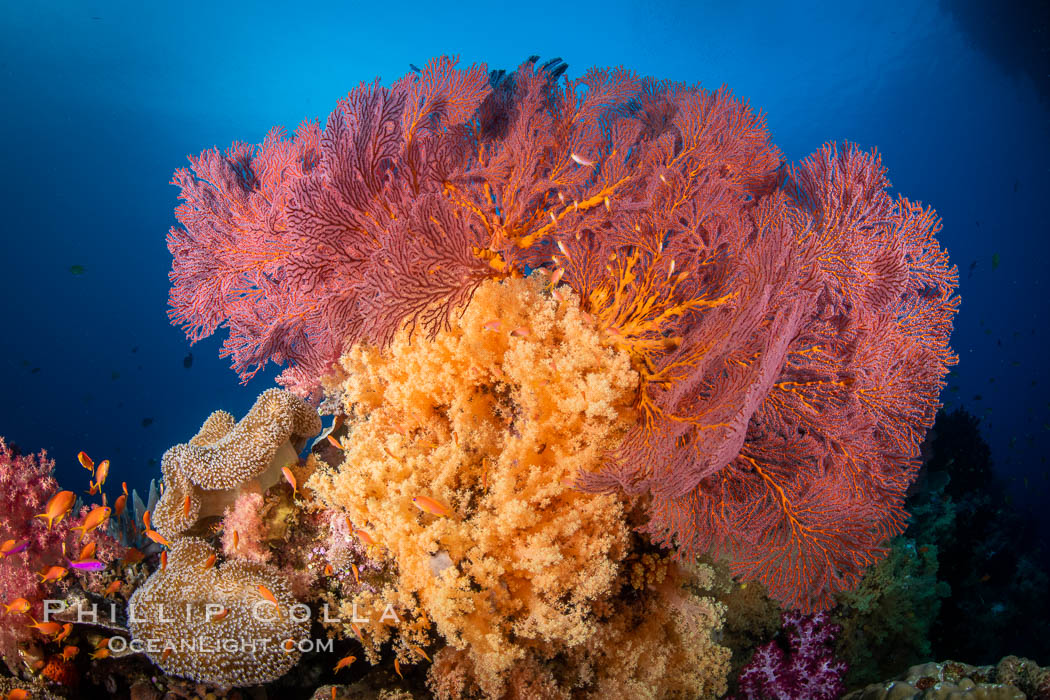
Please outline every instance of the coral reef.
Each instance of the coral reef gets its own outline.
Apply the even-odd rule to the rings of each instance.
[[[488,279],[515,279],[541,267],[573,292],[605,344],[624,353],[640,380],[632,406],[639,415],[611,456],[575,482],[590,491],[649,495],[650,537],[689,556],[704,552],[729,556],[736,575],[761,582],[778,602],[805,609],[824,608],[886,553],[882,542],[904,530],[903,494],[918,468],[919,443],[934,417],[947,366],[956,361],[947,341],[957,306],[957,274],[935,237],[941,225],[932,210],[888,194],[889,182],[878,154],[827,145],[796,168],[783,168],[761,118],[728,93],[641,78],[625,70],[591,70],[579,79],[556,82],[566,67],[556,60],[538,67],[533,57],[512,74],[476,66],[463,70],[443,56],[390,86],[362,85],[337,105],[324,126],[305,122],[290,141],[274,129],[261,145],[206,151],[174,175],[183,200],[167,242],[173,255],[171,317],[195,340],[228,326],[224,352],[245,379],[270,360],[289,365],[279,381],[303,395],[318,399],[320,379],[350,345],[386,349],[402,329],[423,331],[431,342]]]
[[[929,639],[932,626],[939,613],[942,600],[951,594],[950,585],[938,579],[938,550],[936,544],[919,544],[907,537],[897,537],[891,543],[889,556],[868,570],[856,589],[837,595],[838,606],[832,611],[834,620],[843,630],[836,643],[836,656],[848,662],[847,686],[854,687],[885,678],[902,669],[929,659],[932,653]]]
[[[102,568],[124,555],[124,547],[97,528],[82,534],[75,529],[84,522],[92,509],[85,505],[76,506],[69,491],[68,507],[49,525],[47,520],[38,517],[61,489],[53,476],[54,464],[43,451],[38,455],[19,455],[0,437],[0,508],[4,515],[0,538],[4,554],[0,555],[0,602],[9,608],[0,614],[0,654],[10,670],[16,673],[23,668],[23,653],[34,640],[43,646],[34,655],[31,671],[39,671],[46,667],[53,644],[47,639],[55,636],[29,626],[35,621],[43,621],[43,600],[49,598],[62,599],[70,589],[81,588],[100,592],[108,582],[104,574],[95,570],[84,570],[72,565],[71,559],[90,558]],[[80,552],[90,552],[89,557],[77,557]]]
[[[594,469],[634,415],[630,405],[638,382],[627,356],[603,345],[596,330],[569,298],[562,302],[544,294],[548,276],[538,273],[529,278],[487,282],[478,288],[471,303],[431,342],[400,333],[386,350],[353,345],[328,383],[328,391],[339,394],[347,417],[343,464],[307,482],[324,502],[346,514],[358,535],[396,563],[397,582],[373,595],[356,595],[357,608],[378,610],[391,603],[408,618],[399,625],[370,624],[362,628],[370,659],[377,659],[377,646],[390,637],[402,663],[420,661],[414,649],[434,642],[433,631],[450,647],[436,654],[430,680],[439,697],[456,697],[472,688],[489,697],[501,697],[510,686],[566,690],[581,683],[595,692],[607,685],[629,694],[648,684],[630,677],[616,678],[601,658],[628,644],[628,631],[639,625],[631,646],[652,648],[632,668],[651,675],[649,687],[675,692],[671,680],[695,694],[712,694],[728,652],[715,646],[708,635],[721,621],[711,602],[679,592],[686,583],[664,559],[636,556],[626,512],[632,505],[612,495],[587,495],[570,487],[579,473]],[[692,667],[695,678],[672,666],[676,655],[710,657]],[[634,581],[643,595],[630,613],[617,599]],[[669,608],[682,612],[667,628],[638,617],[640,609],[666,620]],[[542,662],[563,656],[567,679],[554,677]],[[444,512],[426,512],[413,502],[423,496],[440,503]]]
[[[250,686],[266,683],[282,676],[298,661],[300,654],[298,644],[307,637],[308,627],[291,609],[296,602],[281,575],[271,567],[235,561],[214,565],[215,550],[205,541],[190,537],[178,537],[168,552],[167,565],[157,570],[131,597],[128,604],[129,627],[133,638],[143,644],[149,658],[167,673],[221,686]],[[260,591],[260,586],[270,592],[277,601],[275,606]]]
[[[242,420],[236,423],[229,413],[217,411],[210,415],[196,435],[186,444],[177,445],[166,452],[162,460],[165,489],[153,512],[153,527],[167,538],[171,538],[212,517],[222,516],[243,489],[265,490],[280,480],[282,467],[296,464],[307,439],[321,431],[321,423],[316,411],[291,393],[270,388],[259,396],[254,405]]]
[[[1008,655],[994,665],[980,667],[951,661],[926,663],[912,667],[892,681],[873,684],[844,696],[844,700],[899,700],[920,699],[933,700],[969,697],[995,700],[1050,700],[1050,669],[1040,667],[1033,661]]]
[[[782,626],[788,649],[783,649],[775,640],[757,649],[752,659],[743,669],[738,679],[740,698],[760,698],[767,700],[837,700],[846,688],[843,680],[847,665],[834,657],[833,642],[841,630],[837,625],[831,624],[828,613],[821,612],[808,616],[794,611],[784,614]]]

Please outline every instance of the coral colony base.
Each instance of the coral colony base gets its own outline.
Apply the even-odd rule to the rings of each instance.
[[[194,341],[226,327],[223,352],[246,381],[271,359],[287,368],[241,420],[218,410],[192,438],[163,455],[161,484],[145,502],[126,488],[110,507],[109,464],[79,455],[92,481],[87,504],[55,484],[47,456],[20,456],[0,441],[0,478],[6,513],[0,587],[7,610],[0,627],[7,697],[71,697],[92,691],[138,698],[246,695],[239,688],[262,685],[272,697],[694,698],[723,696],[831,698],[843,693],[846,662],[833,656],[837,628],[823,611],[858,584],[905,526],[904,495],[920,467],[919,445],[934,419],[948,367],[957,360],[947,344],[957,306],[957,273],[935,239],[940,224],[934,212],[903,197],[893,198],[878,154],[827,144],[795,168],[784,165],[759,116],[728,93],[643,78],[618,68],[563,79],[564,63],[531,59],[510,74],[441,57],[387,87],[363,83],[338,104],[324,126],[305,121],[290,139],[276,128],[259,144],[207,150],[174,175],[183,199],[167,241],[173,257],[170,316]],[[773,642],[781,608],[788,647]]]

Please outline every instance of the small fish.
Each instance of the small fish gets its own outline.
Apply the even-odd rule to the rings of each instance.
[[[142,419],[141,423],[143,428],[144,427],[148,427],[152,424],[154,419],[151,417],[147,417]]]
[[[88,560],[74,562],[70,562],[70,567],[77,570],[84,571],[99,571],[105,569],[105,564],[97,560],[92,559]]]
[[[77,558],[77,561],[82,561],[94,557],[96,552],[97,546],[95,542],[91,542],[84,546],[81,551]]]
[[[283,475],[285,479],[288,483],[293,489],[293,497],[299,495],[296,479],[290,468],[286,466],[281,469]]]
[[[108,597],[115,594],[120,591],[120,590],[123,585],[123,581],[118,579],[111,582],[107,587],[104,592],[104,596]]]
[[[80,451],[77,456],[78,460],[83,467],[93,473],[94,473],[94,465],[93,461],[84,451]]]
[[[127,496],[123,494],[116,499],[113,508],[113,515],[118,518],[124,511],[126,506]]]
[[[67,661],[72,659],[77,656],[80,650],[77,646],[70,645],[64,648],[62,654],[62,658]]]
[[[239,537],[238,531],[234,530],[232,540],[232,547],[235,551],[238,547]]]
[[[87,533],[94,530],[106,522],[112,512],[111,508],[103,506],[95,506],[89,513],[81,525],[73,528],[72,530],[81,532],[81,540],[83,540]]]
[[[498,319],[494,319],[487,322],[483,324],[483,329],[490,331],[499,331],[501,324]]]
[[[142,518],[144,526],[147,530],[151,529],[151,516],[150,511],[146,510],[143,514]]]
[[[77,276],[83,275],[87,269],[83,265],[75,264],[70,266],[69,270],[72,275]]]
[[[585,167],[590,167],[594,166],[595,162],[582,158],[574,152],[570,154],[570,158],[578,164]]]
[[[193,363],[193,356],[192,352],[188,352],[186,356],[183,361],[183,367],[187,369],[191,368]]]
[[[99,488],[104,484],[108,476],[110,465],[109,459],[107,459],[101,462],[95,472],[95,482]]]
[[[192,502],[191,497],[188,495],[184,498],[183,509],[184,518],[189,518],[191,510]]]
[[[264,599],[274,604],[277,609],[279,616],[281,613],[280,606],[276,598],[270,590],[265,585],[258,585],[257,589]]]
[[[4,696],[4,700],[28,700],[30,697],[29,691],[24,689],[17,688],[11,690]]]
[[[215,565],[217,558],[213,552],[205,561],[203,567],[206,570],[211,568]]]
[[[48,520],[48,529],[51,530],[55,522],[59,522],[72,508],[76,499],[75,494],[71,491],[60,491],[53,496],[48,502],[45,508],[45,512],[33,517],[43,518]]]
[[[4,542],[0,547],[0,558],[13,555],[21,552],[27,549],[29,544],[28,540],[18,544],[15,540],[11,539]]]
[[[359,568],[351,561],[351,567],[353,575],[354,575],[355,581],[359,586],[360,584]]]
[[[27,599],[20,597],[4,605],[7,612],[24,613],[30,609],[30,604]]]
[[[411,63],[409,63],[409,68],[414,72],[418,74],[419,74],[423,73],[421,69],[415,65]]]
[[[353,664],[356,660],[356,656],[352,655],[348,655],[338,661],[334,668],[334,671],[337,672],[344,668],[346,668]]]
[[[510,335],[517,337],[526,337],[530,334],[526,327],[519,327],[511,331]]]
[[[166,569],[168,558],[166,550],[161,552],[160,557],[160,565],[162,570]]]
[[[56,565],[43,569],[37,574],[41,579],[41,583],[54,581],[58,581],[68,574],[68,569],[64,567]]]
[[[1000,257],[999,253],[994,253],[992,256],[992,268],[993,270],[997,269],[1000,263]]]
[[[418,646],[412,645],[411,644],[410,648],[429,662],[433,662],[423,649]]]
[[[343,447],[340,441],[333,436],[334,435],[328,434],[327,439],[332,446],[342,451]]]
[[[980,577],[979,582],[984,583],[990,580],[991,579],[991,575],[987,573]]]
[[[395,658],[394,663],[395,670],[399,676],[400,677],[404,680],[404,678],[400,668],[400,664],[398,659]]]
[[[62,625],[57,622],[38,622],[32,618],[33,620],[32,624],[28,624],[27,627],[36,629],[46,636],[54,636],[62,631]]]
[[[428,513],[442,517],[448,517],[450,513],[449,508],[440,502],[432,498],[425,496],[419,496],[412,499],[413,504],[422,511]]]
[[[151,540],[159,544],[169,547],[171,546],[171,543],[158,532],[151,529],[145,530],[145,535]]]
[[[324,574],[326,577],[330,577],[333,575],[334,571],[331,565],[332,564],[326,564],[325,568],[324,569]]]
[[[135,548],[129,548],[125,553],[121,560],[125,565],[135,564],[143,560],[145,555],[139,550]]]
[[[213,621],[221,621],[228,617],[230,610],[229,608],[223,608],[223,610],[216,614],[210,619]]]
[[[55,638],[55,642],[60,645],[71,633],[73,624],[68,622],[62,625],[62,630]]]
[[[376,545],[376,542],[371,536],[368,532],[362,529],[354,529],[353,532],[357,535],[360,540],[366,547],[370,547]]]
[[[110,650],[108,647],[98,649],[89,656],[93,660],[104,659],[110,657]]]
[[[551,276],[549,283],[551,287],[557,286],[563,276],[565,272],[565,268],[557,268]]]

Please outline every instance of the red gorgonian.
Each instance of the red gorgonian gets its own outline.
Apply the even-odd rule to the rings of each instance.
[[[688,556],[703,551],[726,555],[740,577],[759,580],[783,603],[807,610],[824,607],[885,553],[881,543],[904,528],[903,496],[918,467],[918,446],[934,417],[947,368],[957,360],[947,344],[958,303],[956,271],[934,237],[941,225],[932,210],[887,192],[889,185],[878,154],[829,144],[794,168],[784,167],[760,117],[728,93],[639,77],[625,70],[591,70],[580,79],[559,78],[565,64],[530,60],[513,73],[458,68],[444,56],[391,85],[362,84],[338,104],[324,127],[306,121],[290,140],[277,128],[258,146],[235,144],[224,153],[208,149],[174,176],[183,200],[167,242],[173,255],[171,316],[194,341],[224,326],[230,331],[223,350],[245,380],[269,360],[288,365],[279,381],[304,395],[315,394],[321,377],[350,342],[385,344],[402,325],[434,335],[484,280],[552,268],[574,290],[608,343],[629,353],[640,376],[637,424],[600,472],[580,474],[579,488],[651,494],[650,536]]]

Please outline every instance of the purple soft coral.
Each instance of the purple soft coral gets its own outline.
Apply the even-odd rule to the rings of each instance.
[[[839,627],[830,623],[828,613],[822,612],[808,616],[796,611],[783,614],[782,630],[786,635],[791,652],[786,652],[775,640],[757,649],[751,661],[742,671],[738,679],[739,687],[738,697],[750,700],[833,700],[841,696],[844,690],[843,677],[848,667],[845,663],[834,658],[832,644],[840,631]]]

